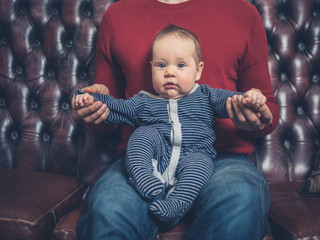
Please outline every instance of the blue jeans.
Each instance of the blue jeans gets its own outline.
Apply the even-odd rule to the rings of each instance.
[[[188,230],[185,239],[194,240],[198,239],[205,240],[261,240],[267,233],[269,229],[267,217],[270,201],[270,195],[268,187],[264,178],[246,156],[233,154],[220,154],[214,161],[214,172],[212,176],[202,189],[192,209],[196,217]],[[124,165],[124,158],[120,157],[100,178],[93,187],[89,197],[87,211],[79,220],[77,227],[78,240],[96,240],[100,239],[115,240],[150,240],[155,239],[158,232],[158,227],[148,213],[149,202],[142,200],[132,187],[127,184],[127,178]]]

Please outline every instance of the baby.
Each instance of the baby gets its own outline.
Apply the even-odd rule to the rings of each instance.
[[[220,118],[229,118],[226,108],[226,100],[234,95],[242,95],[241,101],[248,106],[257,110],[265,104],[266,98],[258,89],[252,89],[243,93],[211,88],[207,85],[200,85],[196,83],[200,78],[205,64],[201,61],[200,44],[197,36],[185,29],[174,25],[169,25],[157,34],[153,42],[151,66],[153,86],[158,95],[153,94],[143,91],[126,100],[116,99],[107,95],[86,93],[81,90],[76,91],[76,107],[83,107],[92,104],[96,101],[100,101],[106,104],[110,110],[106,123],[123,124],[129,124],[137,128],[129,139],[126,157],[126,167],[129,177],[128,181],[142,197],[152,201],[149,210],[153,216],[167,227],[172,227],[177,224],[192,206],[200,190],[213,173],[213,162],[217,153],[213,147],[215,136],[213,129],[215,117]],[[163,193],[167,193],[165,199],[161,198]]]

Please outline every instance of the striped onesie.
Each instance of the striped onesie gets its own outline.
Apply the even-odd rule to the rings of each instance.
[[[128,144],[126,160],[126,166],[129,176],[128,182],[134,187],[141,196],[147,199],[153,199],[163,192],[169,190],[165,200],[154,200],[148,209],[160,222],[170,226],[176,225],[191,207],[201,188],[213,173],[213,160],[216,154],[213,144],[215,140],[215,134],[213,130],[214,118],[228,118],[226,107],[227,98],[239,93],[226,90],[211,88],[207,85],[201,85],[195,84],[191,92],[187,95],[179,99],[166,99],[143,91],[126,100],[116,99],[110,96],[101,94],[91,94],[96,100],[106,104],[110,110],[106,123],[123,124],[129,124],[134,127],[138,127],[130,137]],[[76,94],[83,93],[80,89]]]

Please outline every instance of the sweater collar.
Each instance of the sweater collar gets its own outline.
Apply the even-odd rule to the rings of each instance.
[[[193,6],[195,2],[200,1],[198,0],[190,0],[185,2],[174,4],[169,4],[161,2],[157,0],[141,0],[149,7],[158,8],[158,9],[160,8],[168,10],[172,10],[183,9],[188,8]]]

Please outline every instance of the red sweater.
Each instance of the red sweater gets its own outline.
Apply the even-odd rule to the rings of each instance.
[[[200,38],[202,50],[202,59],[205,65],[199,84],[207,84],[212,87],[244,92],[251,88],[259,88],[267,98],[267,104],[273,115],[273,122],[262,131],[258,132],[248,132],[240,131],[235,127],[230,119],[225,120],[217,119],[215,127],[217,138],[215,145],[218,152],[225,152],[243,154],[250,154],[253,150],[252,138],[261,137],[271,132],[278,122],[279,115],[277,103],[274,97],[268,69],[268,49],[265,31],[261,18],[254,6],[244,0],[192,0],[179,4],[166,4],[153,0],[122,0],[111,5],[105,13],[100,26],[97,44],[97,58],[95,82],[104,84],[109,88],[111,95],[117,98],[128,98],[142,90],[153,92],[151,76],[150,57],[152,42],[157,32],[170,23],[183,27],[197,34]],[[122,130],[122,142],[120,146],[121,152],[125,150],[128,137],[132,130],[125,126]],[[105,124],[104,128],[111,128]]]

